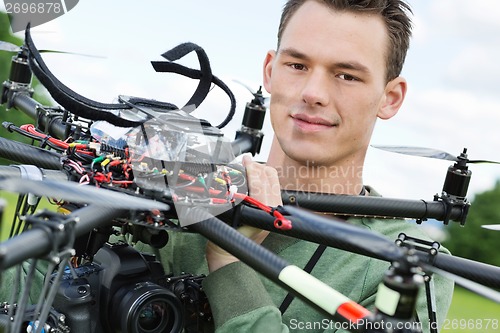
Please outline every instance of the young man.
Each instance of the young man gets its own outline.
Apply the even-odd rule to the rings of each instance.
[[[251,196],[270,206],[277,206],[282,203],[280,189],[354,195],[378,195],[373,189],[363,185],[362,170],[368,144],[377,119],[388,119],[395,115],[402,104],[406,91],[406,81],[399,77],[409,43],[410,32],[409,7],[400,0],[289,0],[285,6],[278,35],[278,49],[267,53],[264,64],[264,84],[271,96],[271,119],[275,134],[267,165],[255,163],[248,159],[244,160]],[[325,320],[322,315],[298,299],[294,299],[282,315],[279,308],[288,294],[285,290],[261,276],[230,254],[196,234],[174,233],[167,246],[155,253],[165,266],[165,271],[176,276],[183,272],[196,274],[209,273],[203,283],[215,319],[215,328],[218,333],[253,332],[283,332],[304,330],[308,332],[334,332],[336,326]],[[389,266],[386,262],[328,247],[317,261],[311,274],[361,305],[373,310],[378,286]],[[318,244],[250,228],[249,236],[297,267],[305,267],[317,249]],[[401,231],[418,238],[427,238],[413,225],[404,221],[387,221],[364,218],[349,219],[346,223],[381,233],[394,240]],[[443,322],[451,300],[453,283],[434,275],[438,322]],[[421,293],[418,306],[418,317],[425,331],[429,333],[425,294]],[[151,250],[139,244],[138,250]],[[38,284],[32,290],[41,290]]]
[[[264,62],[264,86],[271,95],[270,114],[275,134],[266,166],[245,159],[250,195],[271,206],[282,204],[280,189],[352,195],[379,195],[372,189],[363,185],[362,172],[366,151],[377,119],[389,119],[397,113],[404,99],[407,88],[406,82],[400,75],[411,35],[410,9],[402,0],[289,0],[284,7],[278,34],[278,47],[276,51],[269,51]],[[282,316],[278,308],[288,293],[260,275],[231,255],[210,242],[205,248],[209,274],[203,285],[211,304],[217,332],[284,332],[305,329],[309,332],[333,332],[335,325],[326,325],[321,315],[297,298],[293,300]],[[328,247],[314,267],[311,274],[363,306],[373,309],[378,285],[388,267],[388,263]],[[200,245],[195,234],[173,238],[166,250],[161,251],[162,261],[175,273],[207,270],[206,264],[199,259],[187,259],[186,252],[193,258],[205,250],[204,241]],[[303,268],[319,245],[272,233],[252,230],[250,237],[295,265]],[[404,221],[387,221],[363,218],[350,219],[346,222],[381,233],[394,240],[401,231],[418,238],[429,239],[413,225]],[[453,282],[434,276],[438,321],[443,323],[451,300]],[[425,296],[422,291],[418,307],[418,316],[425,333],[429,331]]]
[[[253,162],[247,158],[244,162],[251,196],[270,206],[282,205],[280,189],[351,195],[378,195],[375,191],[363,184],[362,172],[366,151],[377,119],[389,119],[397,113],[404,99],[407,87],[405,80],[399,77],[409,43],[410,32],[409,7],[401,0],[289,0],[285,5],[279,29],[277,50],[268,52],[264,62],[264,86],[271,95],[270,113],[275,135],[266,165]],[[208,274],[203,283],[214,316],[216,333],[305,331],[310,332],[335,332],[337,327],[300,299],[294,299],[282,315],[280,308],[288,292],[261,276],[235,257],[196,234],[179,233],[172,236],[166,247],[155,252],[165,267],[165,271],[177,275],[181,273]],[[328,247],[313,266],[312,275],[361,305],[373,310],[378,286],[389,266],[386,262]],[[305,267],[317,249],[318,244],[280,235],[246,228],[250,237],[296,266]],[[415,226],[404,221],[388,221],[363,218],[346,221],[356,226],[381,233],[394,240],[401,231],[414,237],[428,239]],[[453,283],[434,275],[438,323],[443,322],[451,300]],[[425,331],[429,332],[425,294],[421,293],[418,306],[418,317]],[[32,289],[41,290],[39,285]]]

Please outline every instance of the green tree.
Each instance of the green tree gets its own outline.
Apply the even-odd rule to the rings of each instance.
[[[500,181],[498,181],[492,189],[476,195],[472,202],[465,226],[462,227],[457,224],[449,225],[446,229],[449,235],[447,240],[443,243],[454,255],[489,264],[500,266],[500,250],[499,246],[500,236],[500,231],[489,230],[482,227],[483,225],[500,224]]]

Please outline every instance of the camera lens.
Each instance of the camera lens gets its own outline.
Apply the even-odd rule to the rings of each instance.
[[[169,311],[168,306],[165,302],[158,301],[154,301],[144,305],[138,312],[139,313],[137,322],[139,329],[150,332],[156,331],[167,323],[168,323],[168,315]]]
[[[146,333],[152,332],[159,333],[167,332],[171,333],[176,332],[181,332],[183,325],[183,316],[182,305],[179,299],[169,290],[153,283],[149,282],[143,282],[123,287],[113,296],[112,304],[118,304],[118,306],[113,306],[111,311],[112,315],[109,319],[109,323],[115,332]]]

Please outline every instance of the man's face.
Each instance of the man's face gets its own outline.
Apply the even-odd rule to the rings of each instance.
[[[386,93],[386,53],[388,42],[387,31],[381,18],[373,15],[336,12],[315,1],[310,1],[303,4],[292,17],[283,33],[279,50],[268,54],[264,68],[264,85],[271,94],[271,120],[276,136],[285,155],[302,164],[333,165],[362,162],[377,118],[389,118],[398,111],[387,111],[386,104],[392,97]]]

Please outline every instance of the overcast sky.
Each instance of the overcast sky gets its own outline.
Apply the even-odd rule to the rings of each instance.
[[[141,1],[112,1],[84,0],[68,13],[48,23],[33,29],[33,37],[38,49],[53,49],[97,55],[105,58],[89,58],[70,55],[49,54],[43,55],[49,67],[62,82],[80,94],[100,102],[112,102],[119,94],[153,98],[183,106],[194,90],[196,82],[173,74],[155,73],[150,64],[150,60],[162,60],[160,54],[182,42],[191,41],[203,47],[209,56],[214,74],[226,82],[236,95],[238,103],[236,117],[224,131],[230,139],[240,126],[244,105],[252,98],[247,90],[232,80],[239,80],[256,89],[262,82],[261,68],[266,51],[275,47],[277,27],[283,0],[264,0],[242,1],[227,0],[197,1],[192,0],[178,1],[151,0]],[[466,146],[471,159],[500,160],[500,19],[500,2],[493,0],[409,0],[414,12],[414,35],[403,74],[409,82],[409,91],[404,106],[394,119],[378,122],[371,144],[419,146],[441,149],[456,155]],[[365,183],[372,185],[386,197],[432,200],[433,195],[441,191],[446,171],[451,162],[399,155],[370,148],[365,169]],[[195,115],[218,125],[229,109],[229,101],[224,94],[214,89]],[[475,193],[489,189],[500,176],[500,165],[472,165],[473,174],[469,192],[470,200]],[[265,161],[273,133],[267,123],[263,152],[256,159]],[[180,63],[197,68],[196,56],[192,55]]]

